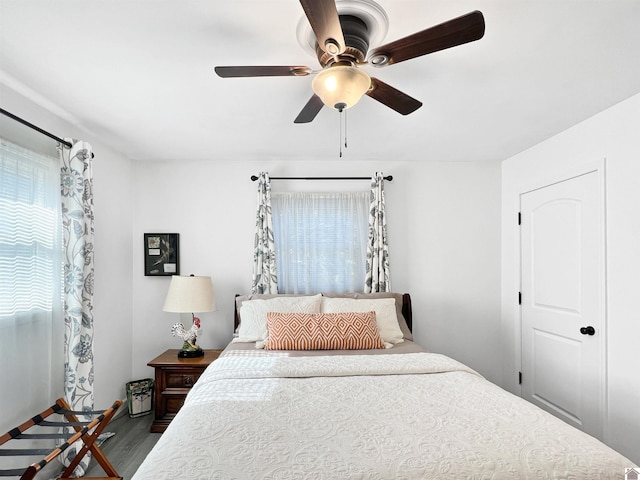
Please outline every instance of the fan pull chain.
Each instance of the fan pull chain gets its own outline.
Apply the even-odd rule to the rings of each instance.
[[[339,157],[342,158],[342,121],[343,109],[339,110]]]
[[[342,135],[344,130],[344,146],[346,150],[347,146],[348,148],[347,141],[347,118],[346,109],[340,109],[339,112],[340,116],[340,120],[339,151],[339,157],[342,158]],[[343,128],[343,113],[344,115],[344,129]]]
[[[344,144],[345,150],[347,147],[347,114],[346,109],[344,115],[345,115],[344,120]]]

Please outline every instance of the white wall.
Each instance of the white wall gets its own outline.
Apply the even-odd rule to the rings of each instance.
[[[515,223],[519,202],[519,194],[536,182],[541,182],[584,165],[606,159],[607,273],[608,290],[607,295],[608,348],[607,363],[608,385],[608,412],[605,441],[635,462],[640,464],[640,376],[637,371],[640,333],[637,301],[640,284],[637,273],[640,269],[640,216],[637,209],[640,204],[640,190],[637,183],[640,178],[640,136],[637,131],[640,120],[640,94],[631,98],[504,162],[502,170],[502,323],[504,347],[503,353],[504,361],[503,384],[512,391],[517,392],[516,374],[520,365],[518,327],[520,319],[516,298],[519,283],[518,274],[518,230]]]
[[[134,376],[143,377],[153,375],[146,363],[168,348],[179,348],[181,343],[170,335],[170,326],[180,319],[179,315],[161,312],[169,281],[168,277],[145,277],[143,273],[143,233],[180,233],[181,274],[212,275],[218,311],[199,315],[203,324],[203,337],[199,343],[205,348],[222,348],[232,337],[234,294],[250,292],[257,185],[249,180],[252,174],[267,170],[273,176],[368,176],[379,170],[394,176],[394,181],[385,183],[390,241],[391,283],[394,291],[411,293],[414,311],[414,331],[416,340],[429,349],[451,355],[470,365],[491,380],[500,381],[501,375],[499,352],[500,198],[500,164],[374,161],[369,162],[329,159],[322,163],[262,161],[235,159],[216,159],[211,162],[136,163],[133,168],[135,195],[133,246]],[[343,182],[281,181],[273,180],[273,190],[370,189],[367,181]]]
[[[0,96],[2,108],[25,119],[30,122],[61,137],[71,137],[89,141],[94,149],[95,267],[94,324],[95,379],[94,388],[96,408],[108,407],[115,399],[125,397],[124,384],[131,379],[132,349],[132,243],[132,212],[131,207],[133,186],[131,176],[131,162],[122,155],[109,149],[93,136],[48,111],[0,82]],[[62,392],[62,377],[51,380],[60,387],[54,388],[50,398],[37,398],[29,407],[29,414],[34,414],[50,405]],[[6,381],[5,373],[9,368],[4,368],[0,373],[0,384],[19,390],[22,385]],[[3,416],[8,412],[17,413],[23,410],[24,403],[3,407]],[[16,360],[20,362],[34,362],[36,366],[39,359],[27,356]],[[24,383],[31,382],[33,378],[23,378]],[[29,338],[22,338],[22,342],[29,342]],[[1,347],[4,336],[0,340]]]

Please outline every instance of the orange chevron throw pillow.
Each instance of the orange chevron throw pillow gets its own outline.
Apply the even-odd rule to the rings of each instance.
[[[320,313],[289,313],[267,312],[267,322],[268,338],[263,348],[270,350],[329,350],[352,349],[381,349],[386,347],[379,334],[374,311],[368,312]]]

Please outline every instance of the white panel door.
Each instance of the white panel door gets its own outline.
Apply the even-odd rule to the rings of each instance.
[[[602,438],[602,423],[604,404],[604,294],[604,242],[603,238],[604,212],[598,172],[592,172],[521,195],[521,282],[522,294],[521,307],[522,329],[522,396],[591,435]]]

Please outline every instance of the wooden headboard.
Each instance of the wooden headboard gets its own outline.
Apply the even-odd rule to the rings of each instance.
[[[411,332],[412,330],[412,310],[410,294],[406,293],[402,295],[402,313],[404,317],[408,327]],[[234,297],[234,332],[236,331],[239,325],[240,321],[239,312],[237,308],[237,303]],[[241,296],[240,294],[236,294],[235,297]]]
[[[402,297],[403,301],[402,308],[402,312],[408,327],[412,333],[412,310],[410,294],[406,293]]]

